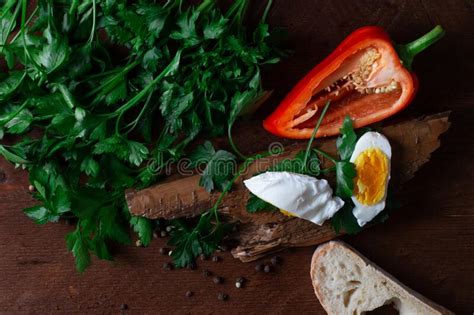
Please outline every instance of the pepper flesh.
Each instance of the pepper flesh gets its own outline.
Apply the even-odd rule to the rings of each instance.
[[[279,106],[263,123],[265,129],[274,134],[284,137],[298,139],[306,139],[310,138],[320,111],[329,100],[331,104],[315,137],[321,137],[339,134],[339,129],[345,116],[349,115],[353,120],[355,129],[384,119],[404,109],[413,99],[417,91],[418,83],[416,76],[407,69],[411,67],[413,56],[421,51],[443,36],[444,32],[439,25],[436,34],[432,34],[428,43],[416,51],[410,52],[407,48],[415,42],[400,47],[411,53],[410,58],[405,64],[401,61],[387,33],[380,27],[369,26],[360,28],[347,37],[329,56],[307,74],[293,89],[286,97]]]

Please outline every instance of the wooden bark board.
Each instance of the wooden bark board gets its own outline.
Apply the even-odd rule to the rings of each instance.
[[[305,147],[303,143],[293,147],[285,153],[257,161],[250,165],[243,178],[239,179],[234,188],[225,198],[220,209],[221,213],[240,223],[240,228],[233,236],[238,242],[238,246],[232,250],[233,256],[243,261],[253,261],[267,254],[288,247],[308,246],[321,243],[337,236],[328,223],[319,226],[298,218],[289,218],[277,212],[265,212],[250,214],[246,211],[246,202],[248,198],[248,191],[243,184],[243,179],[250,177],[258,171],[262,171],[276,162],[292,156]],[[391,143],[393,153],[392,162],[392,187],[397,187],[412,178],[419,167],[428,161],[431,153],[440,146],[439,136],[449,128],[448,118],[450,113],[442,113],[419,119],[415,119],[382,128],[381,132],[387,136]],[[199,174],[156,185],[141,191],[131,191],[126,194],[127,203],[132,214],[155,219],[159,218],[172,219],[182,217],[192,217],[210,208],[217,198],[218,194],[208,194],[199,184]],[[321,148],[334,154],[335,148],[335,139],[322,139],[319,144]],[[323,161],[323,167],[328,167],[330,161]]]

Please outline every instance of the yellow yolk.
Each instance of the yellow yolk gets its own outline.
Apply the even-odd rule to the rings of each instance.
[[[285,210],[280,209],[280,212],[284,215],[290,217],[294,217],[296,216],[291,213]]]
[[[368,205],[372,205],[378,203],[384,198],[386,185],[389,174],[389,162],[386,154],[379,149],[375,148],[371,148],[362,152],[357,158],[354,163],[356,168],[357,174],[355,180],[354,195],[361,204]]]

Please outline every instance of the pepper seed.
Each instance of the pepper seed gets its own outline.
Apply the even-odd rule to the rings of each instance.
[[[272,271],[272,269],[271,265],[265,265],[264,270],[265,273],[268,273]]]
[[[273,256],[271,259],[271,263],[273,266],[277,266],[281,261],[280,257],[278,256]]]
[[[173,227],[174,226],[167,226],[165,230],[167,231],[165,232],[169,232],[168,233],[172,231]]]
[[[222,301],[226,301],[228,299],[228,295],[224,293],[219,293],[218,296],[218,300]]]
[[[258,272],[261,272],[264,268],[263,264],[260,263],[255,266],[255,270]]]
[[[28,188],[29,191],[31,192],[35,192],[35,187],[33,185],[29,185]]]
[[[219,262],[220,261],[220,257],[218,256],[213,256],[212,259],[213,262]]]
[[[223,280],[221,277],[216,276],[212,278],[214,279],[213,280],[214,284],[221,284]]]
[[[141,240],[137,240],[135,243],[136,247],[141,247],[142,245],[142,244]]]
[[[127,310],[128,309],[128,305],[124,303],[123,302],[120,306],[120,309],[123,310]]]
[[[243,283],[237,282],[235,284],[236,288],[241,288],[242,284]]]
[[[163,269],[169,271],[173,269],[173,265],[170,263],[164,263],[163,265]]]
[[[206,269],[206,270],[203,271],[203,275],[204,277],[208,277],[212,275],[212,272]]]
[[[164,247],[160,247],[162,248],[159,248],[159,253],[162,255],[168,255],[169,251],[169,249]]]
[[[194,294],[192,291],[188,290],[185,294],[187,298],[189,298],[193,296]]]
[[[202,261],[207,260],[208,257],[204,254],[201,254],[200,257],[201,262]]]
[[[160,236],[163,238],[168,236],[168,233],[164,230],[163,229],[160,233]]]

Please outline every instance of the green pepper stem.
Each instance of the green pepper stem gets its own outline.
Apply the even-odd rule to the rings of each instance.
[[[421,37],[407,44],[401,45],[397,45],[397,50],[398,54],[404,65],[407,69],[411,70],[414,57],[418,54],[426,49],[442,38],[445,34],[445,30],[439,25],[438,25],[432,29],[432,30]]]

